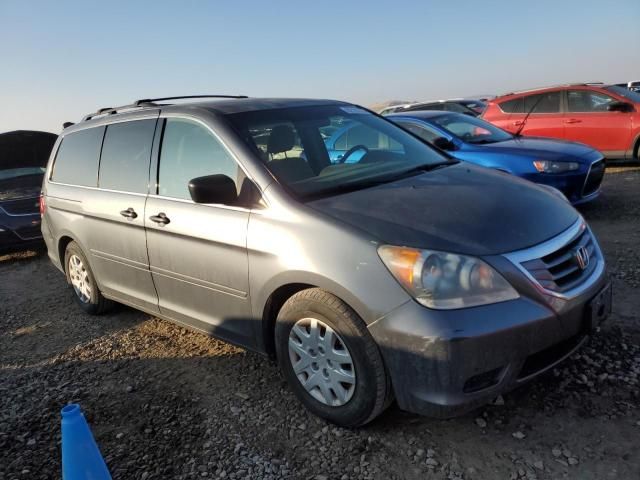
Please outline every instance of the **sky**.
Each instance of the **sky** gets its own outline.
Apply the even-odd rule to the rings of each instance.
[[[339,99],[367,105],[394,99],[421,100],[500,93],[551,84],[587,81],[619,82],[640,79],[640,0],[598,2],[585,0],[475,1],[471,0],[317,1],[198,1],[192,0],[170,1],[74,1],[0,0],[0,132],[22,129],[60,131],[64,121],[77,121],[85,114],[102,107],[126,104],[136,99],[160,96],[198,94],[242,94],[259,97],[302,97]]]

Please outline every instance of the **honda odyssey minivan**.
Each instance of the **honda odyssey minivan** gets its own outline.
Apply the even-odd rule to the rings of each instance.
[[[463,413],[535,377],[571,354],[610,312],[611,296],[603,255],[591,230],[574,208],[557,192],[499,172],[456,161],[391,122],[360,107],[338,101],[209,97],[143,99],[125,107],[102,109],[63,131],[55,146],[45,174],[42,195],[42,230],[52,262],[64,273],[79,306],[90,314],[102,314],[115,301],[276,358],[293,392],[311,412],[339,425],[358,426],[373,420],[395,399],[403,410],[442,417]],[[337,163],[331,163],[322,133],[350,122],[362,125],[377,142],[352,146]],[[358,151],[358,162],[348,161]]]

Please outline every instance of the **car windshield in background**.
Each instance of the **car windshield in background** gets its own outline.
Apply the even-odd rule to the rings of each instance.
[[[476,144],[482,144],[495,143],[512,139],[512,135],[496,127],[489,123],[474,117],[456,114],[443,114],[443,115],[431,118],[430,121],[436,124],[463,141],[467,143]]]
[[[23,168],[15,168],[0,170],[0,180],[5,180],[34,175],[41,176],[45,173],[45,167],[25,167]]]
[[[624,97],[630,101],[636,103],[640,103],[640,93],[629,89],[629,88],[616,85],[606,86],[604,90],[608,90],[614,93]]]
[[[316,198],[358,189],[394,180],[422,169],[427,170],[453,161],[429,147],[397,126],[358,107],[347,105],[328,105],[321,106],[252,111],[227,115],[231,122],[278,180],[303,199]]]

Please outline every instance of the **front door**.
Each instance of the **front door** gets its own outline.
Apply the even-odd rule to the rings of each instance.
[[[175,320],[242,344],[253,343],[253,326],[249,324],[250,310],[248,278],[248,262],[246,245],[249,210],[237,207],[197,204],[191,200],[188,185],[191,179],[205,175],[224,174],[233,179],[240,189],[244,175],[236,161],[210,129],[201,123],[190,119],[171,117],[166,119],[159,156],[157,178],[157,194],[149,196],[146,207],[145,222],[151,273],[158,293],[160,312]]]
[[[611,111],[606,110],[609,104],[617,101],[615,98],[603,93],[592,90],[583,89],[567,90],[567,110],[564,121],[565,127],[565,139],[587,144],[600,151],[606,156],[612,158],[623,158],[631,143],[631,136],[632,114],[627,112]]]

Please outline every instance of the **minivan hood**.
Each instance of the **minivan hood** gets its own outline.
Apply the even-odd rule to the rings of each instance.
[[[469,150],[485,153],[495,153],[522,156],[546,160],[557,160],[566,159],[571,156],[573,161],[580,163],[590,162],[594,160],[594,156],[601,157],[600,153],[588,146],[580,143],[546,138],[526,137],[514,137],[513,139],[495,143],[474,145],[472,144],[467,144]]]
[[[387,184],[308,202],[308,206],[369,233],[384,243],[474,255],[490,255],[515,251],[538,244],[555,236],[570,227],[578,218],[578,214],[571,205],[544,188],[510,175],[461,162],[455,165],[427,172]]]

